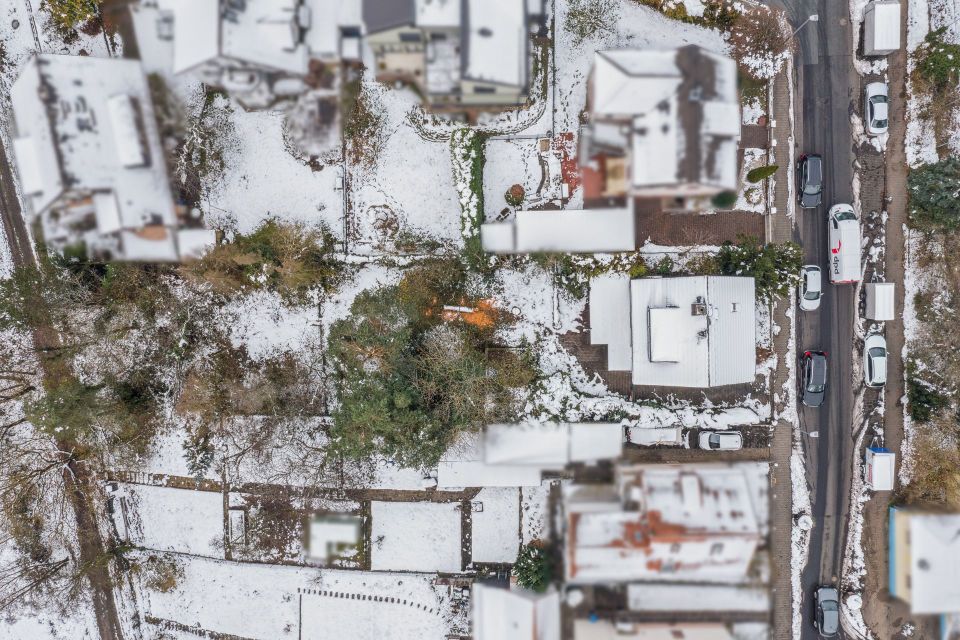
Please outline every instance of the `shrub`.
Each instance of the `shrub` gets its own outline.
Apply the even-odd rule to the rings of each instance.
[[[755,184],[764,180],[775,174],[780,167],[774,164],[769,164],[761,167],[758,167],[747,172],[747,182]]]
[[[759,300],[769,300],[774,297],[787,295],[790,287],[799,283],[799,273],[802,263],[802,252],[799,246],[792,242],[763,245],[755,238],[740,236],[737,245],[726,241],[716,257],[720,273],[727,275],[740,275],[755,277],[756,294]]]
[[[69,30],[84,22],[88,21],[96,17],[101,0],[44,0],[42,7],[49,12],[55,23],[60,29]]]
[[[604,33],[613,33],[613,28],[618,16],[618,12],[615,0],[570,0],[564,22],[564,28],[574,36],[574,45],[578,46],[585,40]]]
[[[454,184],[458,194],[461,208],[461,234],[468,249],[465,259],[469,266],[482,272],[488,271],[479,241],[480,226],[484,221],[483,175],[485,163],[485,148],[487,136],[469,128],[455,130],[451,136],[451,148]]]
[[[908,178],[911,222],[920,227],[950,229],[956,229],[960,224],[960,206],[956,203],[960,192],[960,159],[952,156],[946,159],[932,164],[923,165],[910,171]]]
[[[908,401],[908,408],[912,419],[921,423],[926,423],[936,414],[949,406],[950,402],[948,397],[924,381],[912,375],[908,375],[907,383]]]
[[[512,568],[512,572],[520,586],[538,592],[545,592],[553,578],[554,572],[554,564],[548,548],[540,541],[533,541],[521,548],[517,559]]]
[[[167,593],[176,589],[178,582],[184,577],[183,569],[175,559],[171,557],[150,556],[139,568],[143,573],[143,583],[148,588],[163,593]]]
[[[950,43],[945,40],[946,26],[928,33],[925,37],[924,42],[913,53],[915,65],[914,77],[921,84],[935,91],[954,88],[960,81],[960,44]]]
[[[737,194],[732,191],[723,191],[714,196],[711,201],[712,205],[721,209],[726,209],[735,205],[737,200]]]
[[[779,12],[762,5],[758,5],[731,19],[732,23],[729,40],[732,46],[733,56],[747,73],[758,79],[764,80],[774,77],[790,54],[791,38],[791,29]]]
[[[520,184],[514,184],[505,192],[505,199],[508,204],[515,207],[519,206],[523,203],[525,195],[525,190]]]
[[[185,264],[182,268],[183,273],[189,277],[209,284],[217,294],[230,295],[246,289],[265,288],[278,293],[288,302],[303,302],[314,289],[332,293],[341,280],[345,267],[334,258],[337,241],[325,227],[308,227],[301,223],[291,224],[268,220],[249,235],[237,234],[231,243],[221,244],[197,261]]]
[[[664,255],[654,266],[654,271],[659,275],[670,275],[673,271],[674,265],[674,261],[670,255]]]

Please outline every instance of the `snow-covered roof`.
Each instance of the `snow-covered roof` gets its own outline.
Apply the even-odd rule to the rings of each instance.
[[[685,387],[708,387],[753,382],[755,373],[755,284],[753,278],[732,276],[689,276],[672,278],[647,278],[632,280],[630,285],[632,344],[632,383],[638,385],[655,385]]]
[[[473,636],[474,640],[558,640],[561,636],[560,613],[560,597],[558,592],[539,594],[520,589],[510,590],[475,582],[471,598],[472,606]]]
[[[529,62],[527,53],[529,40],[525,3],[517,0],[465,0],[464,7],[462,44],[463,78],[517,87],[526,87]]]
[[[866,317],[870,319],[881,321],[893,320],[895,315],[895,283],[891,282],[872,282],[865,285],[866,293]]]
[[[173,13],[174,43],[174,72],[179,73],[221,56],[241,62],[298,74],[306,74],[309,53],[300,36],[302,31],[309,28],[311,20],[329,20],[330,16],[311,16],[310,9],[298,0],[229,0],[222,3],[217,0],[158,0],[158,8]]]
[[[540,468],[561,468],[572,462],[583,462],[617,458],[621,455],[624,439],[623,427],[618,423],[541,423],[537,424],[494,424],[487,427],[483,441],[484,460],[487,464],[530,465]]]
[[[615,371],[629,371],[632,367],[631,327],[626,320],[630,314],[630,277],[625,274],[609,273],[591,279],[589,295],[590,333],[591,344],[608,346],[608,358],[607,369]]]
[[[702,185],[714,190],[734,189],[738,178],[736,152],[740,131],[740,122],[736,67],[732,59],[691,45],[670,50],[636,49],[600,51],[596,53],[591,82],[590,108],[595,128],[609,120],[630,128],[629,142],[625,150],[630,154],[630,176],[633,187],[639,190],[685,184]],[[587,136],[586,141],[610,143],[610,136]]]
[[[461,24],[461,8],[462,0],[415,0],[415,24],[422,28],[459,28]]]
[[[911,611],[916,614],[960,613],[960,582],[957,578],[960,573],[960,514],[912,514],[909,521],[910,569]]]
[[[595,621],[581,618],[574,620],[573,640],[677,640],[734,640],[724,623],[640,623],[619,621],[615,624],[605,620]],[[696,598],[694,591],[686,596],[694,599],[702,608],[704,600]]]
[[[865,483],[874,491],[889,491],[894,489],[895,475],[895,453],[885,449],[869,447],[865,453]]]
[[[518,211],[513,221],[485,224],[481,226],[481,240],[484,250],[499,253],[527,253],[546,252],[569,253],[589,253],[630,251],[636,248],[635,223],[632,207],[608,209],[547,211]],[[512,233],[512,250],[506,250]]]
[[[566,568],[568,581],[578,583],[667,580],[674,582],[735,583],[744,578],[762,534],[756,504],[758,499],[748,477],[755,472],[754,465],[640,465],[619,470],[619,492],[623,502],[637,507],[628,509],[590,485],[574,485],[565,489],[564,500],[567,521]]]
[[[220,0],[157,0],[159,10],[173,12],[173,73],[179,73],[195,67],[219,55]]]
[[[182,259],[196,259],[200,258],[208,251],[216,245],[216,232],[211,229],[179,229],[177,232],[177,241],[178,253]]]
[[[488,464],[483,459],[482,434],[467,433],[463,435],[451,448],[446,451],[438,464],[437,485],[439,489],[470,487],[509,487],[540,486],[542,470],[536,466],[512,464]]]
[[[867,4],[864,10],[865,36],[867,40],[864,44],[867,55],[877,52],[892,51],[900,49],[900,3],[895,0],[876,0]]]
[[[16,126],[15,158],[33,211],[41,215],[66,192],[94,194],[93,204],[98,223],[104,225],[101,233],[111,233],[121,229],[138,230],[147,226],[175,226],[176,219],[150,94],[145,77],[137,61],[43,54],[30,60],[11,89],[11,100]],[[173,238],[143,237],[132,234],[129,240],[151,255],[167,254]]]
[[[340,57],[352,59],[359,58],[359,38],[343,38],[341,43],[341,28],[348,27],[360,28],[363,23],[362,14],[362,6],[360,0],[305,0],[305,6],[309,8],[311,19],[310,24],[304,35],[304,41],[312,57],[323,58],[335,58]]]

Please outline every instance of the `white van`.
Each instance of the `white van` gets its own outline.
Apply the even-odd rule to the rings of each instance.
[[[856,283],[861,279],[861,237],[859,221],[852,207],[847,204],[837,204],[829,209],[828,224],[829,246],[828,264],[830,281],[834,284]]]

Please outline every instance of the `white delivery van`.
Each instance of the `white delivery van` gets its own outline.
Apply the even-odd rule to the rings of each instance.
[[[879,321],[884,321],[893,320],[895,314],[894,283],[882,282],[868,283],[865,285],[866,293],[866,318]]]
[[[863,52],[865,56],[883,56],[898,50],[900,46],[900,4],[898,0],[875,0],[865,5],[863,17]]]
[[[895,453],[891,452],[884,448],[870,447],[866,450],[865,459],[865,484],[874,491],[890,491],[894,489],[895,466]]]
[[[829,210],[828,223],[829,250],[828,259],[829,280],[834,284],[854,283],[859,281],[861,276],[861,238],[859,221],[852,207],[847,204],[836,204]]]

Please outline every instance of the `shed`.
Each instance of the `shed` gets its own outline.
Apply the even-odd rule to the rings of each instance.
[[[895,453],[891,452],[884,448],[869,447],[865,455],[865,481],[868,487],[875,491],[890,491],[894,489],[895,467]]]
[[[866,317],[873,320],[882,321],[893,320],[895,316],[895,284],[891,282],[882,282],[880,283],[867,283],[865,288],[866,290]]]
[[[863,53],[867,56],[884,56],[900,49],[900,5],[898,0],[875,0],[867,5],[864,10],[863,29]]]

